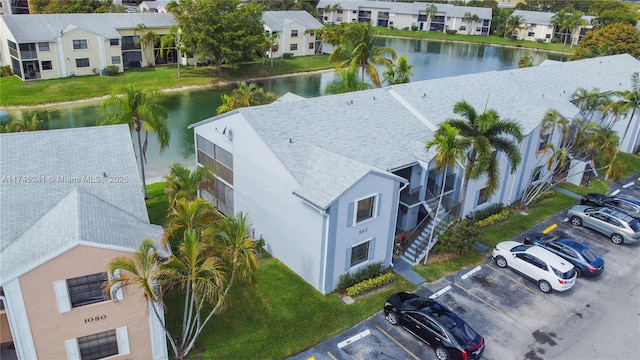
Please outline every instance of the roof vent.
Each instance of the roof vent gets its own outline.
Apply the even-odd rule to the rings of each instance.
[[[293,142],[292,138],[289,138],[289,143],[293,143]]]

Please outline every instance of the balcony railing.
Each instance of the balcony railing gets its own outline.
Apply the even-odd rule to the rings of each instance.
[[[37,59],[37,51],[33,50],[21,50],[20,52],[21,58],[22,60]]]
[[[400,196],[400,202],[407,205],[412,205],[416,204],[420,202],[420,194],[422,187],[420,186],[421,187],[412,188],[408,188],[408,187],[401,191]]]

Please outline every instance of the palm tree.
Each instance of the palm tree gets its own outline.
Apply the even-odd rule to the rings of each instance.
[[[202,189],[213,190],[215,183],[215,179],[213,171],[209,166],[198,166],[192,171],[180,163],[175,163],[171,166],[169,174],[164,176],[166,183],[165,193],[168,198],[169,204],[173,204],[176,200],[184,198],[188,201],[194,201],[198,196],[198,190]]]
[[[518,67],[521,68],[532,67],[533,65],[533,60],[532,56],[527,56],[525,55],[520,58],[518,62]]]
[[[43,129],[42,120],[39,120],[37,113],[33,112],[26,111],[21,114],[20,118],[11,119],[8,123],[0,125],[0,133],[5,133],[22,132],[42,130]]]
[[[438,10],[437,6],[435,4],[431,3],[426,6],[425,10],[425,15],[427,15],[427,29],[425,30],[429,31],[430,30],[431,22],[432,17],[436,15]]]
[[[269,46],[271,67],[273,67],[274,61],[273,56],[273,52],[278,50],[278,45],[277,41],[279,36],[279,33],[275,32],[271,32],[267,39]]]
[[[634,72],[631,77],[631,89],[624,91],[613,91],[612,95],[618,98],[611,103],[611,104],[605,107],[605,111],[611,108],[622,114],[629,114],[629,121],[628,121],[619,143],[623,143],[626,137],[637,110],[640,106],[640,72]],[[612,164],[616,157],[620,149],[616,148],[616,151],[611,162]]]
[[[397,65],[390,65],[387,70],[383,73],[384,81],[390,85],[410,82],[410,76],[414,76],[411,70],[414,66],[410,64],[408,64],[406,54],[397,59]]]
[[[511,15],[506,19],[505,26],[505,39],[508,35],[512,37],[514,31],[518,30],[518,34],[519,33],[519,29],[523,27],[525,23],[524,19],[522,16],[518,15]],[[519,37],[517,33],[516,35],[517,39]]]
[[[467,32],[467,34],[471,34],[475,25],[475,22],[479,20],[480,19],[478,15],[474,13],[469,12],[465,12],[463,16],[462,21],[467,23],[468,24],[469,24]]]
[[[145,172],[146,152],[148,141],[148,132],[155,132],[158,141],[160,145],[161,152],[168,147],[170,138],[170,132],[167,123],[167,119],[168,115],[166,110],[159,102],[160,94],[157,90],[143,91],[134,84],[125,85],[114,88],[112,95],[103,102],[103,115],[98,125],[128,124],[131,129],[135,130],[138,147],[138,152],[137,154],[139,162],[144,195],[147,199]],[[141,129],[145,132],[144,143],[141,138]]]
[[[259,105],[268,104],[276,100],[277,96],[271,92],[267,92],[256,84],[252,83],[248,84],[243,81],[238,84],[237,88],[233,89],[230,95],[222,95],[222,104],[216,110],[218,115],[219,114],[225,113],[239,108]]]
[[[165,49],[168,51],[171,47],[175,47],[177,54],[178,77],[181,77],[180,68],[182,60],[182,49],[183,45],[180,39],[180,35],[181,31],[179,27],[174,25],[170,27],[170,33],[161,37],[160,40],[160,56],[164,56]]]
[[[148,66],[152,66],[155,65],[155,60],[153,64],[148,58],[149,48],[150,47],[152,54],[154,50],[153,48],[156,42],[158,41],[159,37],[156,32],[147,29],[146,24],[141,23],[136,26],[134,32],[135,36],[139,30],[142,34],[138,41],[142,46],[142,51],[147,61]]]
[[[359,81],[357,73],[357,69],[353,68],[349,68],[341,70],[337,73],[338,79],[335,81],[327,85],[325,89],[325,93],[330,94],[337,94],[369,89],[374,87],[370,84]]]
[[[454,105],[453,112],[462,117],[458,119],[449,119],[445,122],[459,130],[461,136],[472,140],[467,160],[462,188],[460,194],[460,203],[465,200],[469,179],[478,179],[481,175],[486,174],[487,178],[486,194],[489,196],[499,189],[500,172],[497,159],[493,151],[506,153],[510,163],[510,172],[515,173],[521,160],[521,156],[516,142],[506,136],[515,138],[518,143],[523,140],[522,128],[518,122],[511,120],[502,120],[494,109],[487,110],[481,114],[477,114],[476,110],[468,103],[462,99]]]
[[[562,136],[560,146],[564,146],[570,135],[569,128],[569,122],[563,117],[560,114],[557,110],[552,109],[547,112],[542,120],[540,127],[539,135],[542,140],[548,133],[549,135],[547,143],[553,141],[554,134],[556,129],[560,129]]]
[[[442,180],[439,199],[437,204],[432,227],[428,240],[427,249],[430,249],[436,226],[438,220],[438,216],[442,202],[446,185],[447,172],[449,168],[455,167],[457,161],[463,164],[466,160],[466,151],[471,144],[470,139],[459,136],[460,131],[447,123],[443,123],[436,132],[433,139],[426,143],[426,149],[435,148],[437,152],[435,158],[436,171],[442,174]],[[427,265],[428,250],[423,263]]]
[[[214,234],[214,252],[222,259],[226,269],[226,273],[230,275],[224,294],[227,294],[235,280],[247,281],[251,283],[255,281],[254,273],[257,268],[257,259],[255,253],[255,241],[250,236],[252,226],[246,214],[240,212],[235,217],[224,218]]]
[[[186,230],[179,249],[169,261],[162,264],[162,282],[165,286],[166,291],[176,290],[184,295],[183,319],[180,337],[175,340],[174,355],[177,359],[185,359],[195,343],[197,338],[211,317],[220,309],[220,305],[224,302],[226,285],[231,281],[229,274],[225,273],[222,259],[211,255],[211,244],[198,238],[195,232],[191,230]],[[205,305],[213,305],[213,309],[209,311],[210,307]],[[203,315],[202,310],[210,312]]]
[[[595,88],[589,90],[579,87],[572,95],[571,99],[574,103],[581,111],[585,119],[591,121],[595,112],[603,112],[605,107],[611,102],[610,98],[607,94],[603,94],[599,89]]]
[[[163,294],[161,281],[162,275],[161,263],[162,258],[158,253],[154,240],[150,239],[145,239],[140,244],[136,252],[132,254],[132,257],[119,256],[110,260],[106,267],[109,274],[118,274],[109,278],[104,289],[104,294],[110,295],[114,289],[130,286],[140,289],[144,298],[151,306],[153,313],[162,327],[174,353],[178,353],[177,348],[177,344],[165,326],[164,317],[160,315],[160,310],[164,314]]]
[[[172,203],[166,220],[164,238],[165,246],[170,245],[172,250],[176,250],[179,246],[178,242],[183,238],[185,231],[194,231],[197,237],[201,237],[210,234],[213,229],[220,222],[221,216],[210,201],[199,198],[189,202],[186,198],[181,198]]]
[[[365,72],[377,88],[381,86],[379,75],[374,65],[383,65],[387,67],[394,62],[385,56],[396,57],[396,53],[394,49],[384,46],[379,46],[376,44],[377,34],[369,24],[357,23],[352,23],[347,26],[340,40],[340,44],[335,48],[329,59],[330,62],[337,62],[336,69],[340,69],[353,67],[361,69],[361,77],[360,81],[364,82]]]
[[[575,31],[579,31],[579,27],[583,26],[587,22],[583,19],[584,13],[580,11],[573,11],[569,16],[568,20],[567,20],[570,30],[571,34],[571,38],[572,38],[570,46],[572,47],[574,43],[573,39]]]

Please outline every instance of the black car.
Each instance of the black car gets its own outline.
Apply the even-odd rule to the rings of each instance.
[[[580,203],[584,205],[588,205],[598,207],[609,207],[626,213],[635,218],[640,219],[640,201],[631,198],[619,196],[610,196],[594,193],[590,193],[581,198]]]
[[[456,314],[434,300],[423,298],[415,294],[403,292],[399,292],[391,296],[384,305],[384,313],[387,320],[393,325],[400,325],[408,331],[435,349],[436,356],[439,360],[458,359],[466,360],[479,358],[484,350],[484,339]]]
[[[574,266],[578,276],[591,277],[595,277],[601,274],[604,270],[604,260],[593,252],[585,245],[576,241],[570,237],[539,233],[532,233],[525,236],[524,243],[536,245],[546,249],[570,262]]]

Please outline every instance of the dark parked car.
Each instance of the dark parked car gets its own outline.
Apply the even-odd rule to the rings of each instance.
[[[640,219],[640,201],[631,198],[619,196],[610,196],[594,193],[589,193],[581,199],[580,203],[584,205],[588,205],[596,207],[609,207],[626,213],[635,218]]]
[[[439,360],[458,359],[466,360],[479,358],[484,350],[484,338],[477,333],[457,315],[444,306],[433,300],[420,297],[415,294],[400,292],[391,296],[384,305],[384,313],[388,321],[393,325],[400,325],[408,331],[435,349],[436,356]]]
[[[563,258],[573,264],[578,276],[595,277],[601,274],[604,270],[604,260],[593,252],[585,245],[565,236],[561,237],[556,235],[539,233],[532,233],[525,236],[524,241],[525,244],[531,244],[539,246]]]

